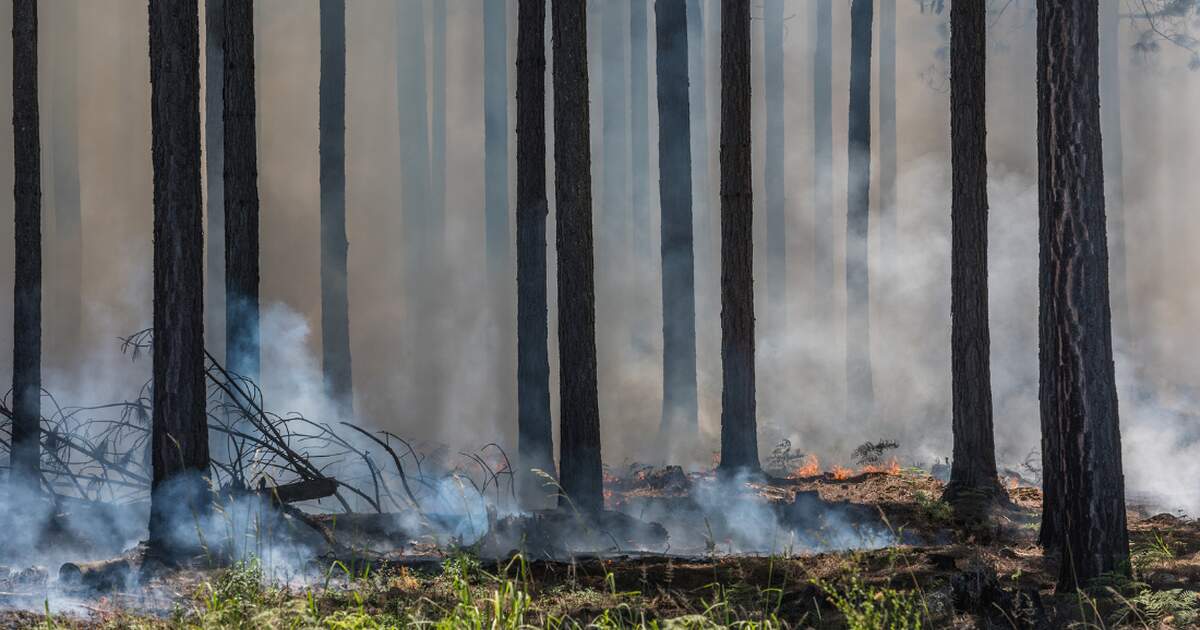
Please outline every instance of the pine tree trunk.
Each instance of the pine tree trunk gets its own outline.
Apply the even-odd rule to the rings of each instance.
[[[1120,81],[1120,18],[1121,0],[1104,0],[1101,4],[1100,24],[1101,110],[1101,125],[1102,129],[1110,262],[1110,282],[1114,340],[1118,349],[1133,342],[1127,286],[1125,207],[1123,168],[1123,146]]]
[[[600,205],[602,224],[606,226],[605,240],[601,244],[606,254],[615,255],[622,259],[630,244],[630,201],[628,178],[630,153],[628,132],[628,65],[625,59],[627,22],[624,18],[626,3],[605,1],[599,4],[601,13],[601,86],[602,116],[603,194]]]
[[[813,198],[814,212],[812,241],[813,247],[813,293],[810,297],[813,322],[819,329],[832,326],[832,309],[835,268],[832,248],[834,243],[832,178],[833,174],[832,94],[832,0],[815,0],[815,48],[813,58]]]
[[[760,470],[756,430],[755,347],[753,277],[751,135],[751,101],[750,0],[721,0],[721,25],[721,318],[722,394],[720,470],[724,473]]]
[[[14,327],[13,346],[13,418],[11,434],[10,479],[31,492],[39,492],[42,313],[42,262],[40,149],[38,94],[38,0],[13,0],[13,110],[14,160],[15,272],[13,306]]]
[[[634,261],[647,261],[651,255],[649,182],[652,176],[650,172],[649,89],[648,48],[649,44],[648,29],[648,9],[647,0],[630,0],[630,119],[632,191],[632,224],[637,227],[633,230]]]
[[[602,466],[597,384],[595,329],[595,306],[590,157],[586,6],[583,0],[563,0],[553,3],[552,19],[553,41],[555,190],[557,215],[558,295],[560,386],[560,483],[566,496],[560,500],[560,507],[570,505],[585,511],[595,511],[603,508]]]
[[[431,2],[432,14],[431,58],[430,162],[430,196],[429,205],[434,215],[444,215],[446,207],[446,107],[447,9],[445,1]]]
[[[210,235],[206,244],[206,337],[211,352],[221,361],[225,361],[226,330],[225,259],[224,156],[223,101],[225,54],[224,0],[205,0],[205,90],[204,151],[207,200],[206,234]]]
[[[487,69],[484,80],[485,124],[485,206],[486,240],[489,266],[496,271],[509,268],[508,179],[508,74],[507,1],[500,0],[483,3],[485,65]]]
[[[261,364],[259,313],[259,210],[257,158],[253,0],[239,0],[225,3],[224,82],[223,102],[225,206],[226,304],[226,363],[234,373],[253,379],[258,379]]]
[[[688,73],[689,50],[686,4],[684,0],[656,0],[656,49],[660,182],[663,327],[663,402],[661,431],[666,443],[697,434],[698,429],[695,283],[692,202],[692,169]]]
[[[424,28],[424,3],[420,1],[400,2],[396,8],[398,41],[397,52],[397,83],[399,114],[400,168],[404,228],[406,248],[406,302],[414,304],[421,298],[418,288],[428,281],[433,260],[434,240],[441,237],[441,232],[435,224],[435,218],[428,205],[430,185],[429,137]]]
[[[550,398],[550,373],[548,351],[547,260],[546,221],[548,212],[546,187],[545,52],[545,0],[520,0],[518,11],[517,74],[517,323],[518,351],[517,355],[518,441],[521,498],[525,505],[536,505],[544,482],[529,471],[539,469],[551,475],[555,473]]]
[[[345,126],[345,101],[346,57],[345,34],[345,0],[320,0],[319,161],[319,177],[321,197],[321,292],[323,373],[327,392],[346,414],[353,414],[353,385],[349,330],[348,289],[348,244],[346,235]]]
[[[783,45],[784,29],[784,0],[764,0],[764,80],[766,93],[765,106],[766,128],[764,170],[764,190],[766,197],[766,271],[768,312],[767,327],[772,333],[785,330],[787,297],[786,187],[784,173],[785,145],[785,82]]]
[[[1113,362],[1099,101],[1098,4],[1038,1],[1038,118],[1040,269],[1039,350],[1044,489],[1042,544],[1063,554],[1057,588],[1067,592],[1109,572],[1128,572],[1128,544],[1118,411]]]
[[[203,239],[200,158],[198,5],[196,0],[152,0],[149,6],[154,184],[154,303],[152,471],[153,477],[149,531],[150,545],[157,551],[167,551],[176,543],[171,535],[175,517],[191,519],[207,512],[209,454],[205,402],[203,326]]]
[[[868,228],[870,203],[871,113],[870,95],[873,0],[851,0],[851,56],[848,134],[848,183],[846,261],[847,319],[846,336],[847,358],[847,420],[854,426],[862,426],[873,417],[873,383],[870,353],[870,289],[868,263]]]
[[[950,482],[945,489],[945,498],[959,508],[975,509],[1003,491],[999,485],[995,461],[990,373],[990,347],[987,261],[988,219],[986,132],[986,7],[983,3],[958,2],[951,5],[951,133],[953,181],[952,185],[951,346],[953,429],[954,443]]]
[[[896,247],[897,206],[897,182],[896,61],[896,0],[879,0],[880,24],[879,44],[880,50],[879,73],[879,239],[882,268],[890,269]]]
[[[715,268],[715,250],[712,246],[717,237],[711,201],[710,152],[707,99],[707,61],[706,50],[704,0],[687,0],[687,10],[689,50],[688,71],[690,80],[689,99],[691,114],[691,150],[693,162],[693,210],[695,217],[695,252],[701,272],[696,279],[699,299],[702,305],[701,312],[715,311],[714,299],[716,292],[707,278],[715,278],[717,274],[705,271]],[[709,308],[703,304],[713,304]]]
[[[78,70],[78,7],[73,3],[55,3],[53,10],[62,21],[53,34],[51,77],[53,82],[53,93],[49,104],[51,112],[50,131],[56,233],[54,273],[57,286],[54,312],[59,323],[53,341],[53,360],[69,372],[77,362],[77,353],[81,352],[82,318],[82,223],[80,197],[78,136],[79,102],[77,96]]]

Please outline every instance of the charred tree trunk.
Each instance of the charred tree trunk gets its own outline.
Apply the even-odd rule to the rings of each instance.
[[[592,221],[586,6],[583,0],[562,0],[552,4],[555,158],[557,229],[560,389],[560,482],[565,495],[559,506],[572,505],[588,512],[603,508],[602,468],[595,337],[595,298]]]
[[[863,425],[873,417],[873,383],[870,353],[870,291],[868,253],[868,229],[870,200],[871,114],[870,95],[873,0],[851,0],[851,56],[848,137],[848,183],[846,259],[847,321],[846,333],[847,407],[847,420],[858,426]]]
[[[783,331],[786,320],[787,290],[786,213],[786,184],[784,175],[785,143],[785,82],[783,45],[784,29],[784,0],[764,0],[764,66],[766,135],[765,140],[764,181],[766,224],[767,301],[769,305],[768,330]]]
[[[951,91],[952,196],[951,333],[953,430],[954,442],[951,478],[943,496],[962,511],[977,508],[1002,492],[998,479],[994,452],[993,415],[990,377],[990,347],[987,262],[988,220],[986,134],[986,5],[980,2],[956,2],[951,5]]]
[[[1125,206],[1123,167],[1123,147],[1120,81],[1120,16],[1121,0],[1104,0],[1101,4],[1100,24],[1101,120],[1103,143],[1106,210],[1108,225],[1110,261],[1110,284],[1114,341],[1118,349],[1126,347],[1133,342],[1127,285]]]
[[[693,208],[696,229],[695,242],[699,245],[695,248],[697,259],[702,271],[697,278],[699,297],[703,304],[712,304],[716,292],[711,289],[712,285],[705,278],[716,277],[715,273],[704,272],[712,268],[706,265],[715,258],[713,244],[717,237],[711,201],[710,150],[707,97],[707,71],[708,67],[706,49],[704,0],[687,0],[687,11],[689,50],[688,69],[690,81],[689,100],[691,115],[691,141],[693,189]],[[701,312],[712,312],[715,308],[702,307]]]
[[[406,303],[415,304],[420,298],[419,286],[429,281],[428,272],[433,268],[434,240],[442,237],[429,206],[430,175],[429,136],[424,29],[424,3],[420,1],[399,2],[396,8],[398,41],[397,54],[397,82],[399,113],[400,171],[404,228],[406,247]]]
[[[226,340],[225,327],[226,306],[225,293],[225,232],[223,94],[225,62],[224,42],[225,38],[224,13],[225,0],[205,0],[205,114],[204,127],[207,204],[206,283],[206,334],[209,348],[222,361],[226,360],[224,353]]]
[[[662,435],[668,442],[696,434],[698,430],[695,282],[692,201],[692,173],[690,119],[688,84],[689,42],[685,0],[656,0],[656,49],[660,182],[663,331],[663,384]]]
[[[13,0],[13,92],[15,253],[13,364],[13,416],[10,457],[10,478],[14,486],[19,484],[30,492],[39,492],[40,442],[42,250],[39,114],[38,103],[38,31],[37,0]]]
[[[149,6],[154,184],[154,304],[152,468],[153,476],[149,530],[150,545],[157,551],[168,551],[177,543],[171,534],[175,517],[188,518],[207,512],[207,481],[209,454],[205,407],[203,321],[203,238],[200,163],[198,2],[194,0],[152,0]]]
[[[546,221],[548,212],[546,184],[545,73],[545,0],[520,0],[518,8],[517,75],[517,321],[518,351],[517,355],[518,447],[522,479],[520,480],[523,502],[536,504],[542,482],[529,471],[536,468],[553,475],[555,471],[550,404],[550,378],[548,352],[547,262]]]
[[[329,394],[346,414],[353,413],[352,365],[349,332],[348,281],[348,244],[346,235],[345,196],[345,89],[346,67],[345,24],[345,0],[320,0],[319,161],[319,176],[321,200],[321,297],[322,361],[325,386]]]
[[[430,197],[429,204],[433,213],[440,216],[445,215],[446,181],[446,103],[447,11],[446,2],[432,2],[432,12],[431,63],[430,158]],[[504,193],[507,200],[507,185]],[[507,2],[499,2],[502,7]],[[504,155],[507,160],[507,147]]]
[[[486,244],[489,266],[494,270],[508,269],[509,252],[508,193],[508,73],[507,1],[501,0],[483,3],[484,18],[484,47],[486,72],[484,79],[485,127],[485,206]]]
[[[259,210],[257,158],[253,0],[238,0],[225,3],[225,24],[223,114],[224,142],[226,293],[226,363],[234,373],[256,380],[260,374],[259,274]]]
[[[53,8],[61,19],[61,25],[55,29],[51,71],[53,91],[50,101],[51,119],[51,154],[56,233],[54,274],[56,282],[55,312],[59,325],[53,343],[55,350],[51,358],[69,371],[75,363],[73,356],[81,350],[82,318],[82,223],[80,197],[78,136],[79,105],[77,95],[78,71],[78,8],[74,3],[60,3]]]
[[[722,395],[720,471],[727,473],[760,470],[756,429],[755,344],[753,283],[751,113],[751,75],[750,0],[721,0],[721,63],[721,346],[723,385]]]
[[[879,44],[879,189],[879,239],[882,268],[889,269],[896,246],[897,206],[897,182],[896,61],[896,0],[879,0],[880,23]]]
[[[650,108],[648,58],[648,9],[647,0],[630,0],[630,132],[631,142],[632,204],[633,240],[635,260],[642,261],[651,256],[649,183],[651,178],[650,163],[649,112]]]
[[[620,260],[630,244],[630,201],[628,183],[629,164],[628,93],[628,66],[625,58],[627,21],[623,19],[626,9],[622,5],[628,3],[603,1],[599,4],[601,15],[601,94],[603,113],[602,118],[603,192],[601,210],[602,223],[607,226],[606,241],[601,244],[609,255],[617,255]]]
[[[827,327],[833,324],[831,317],[834,281],[834,258],[832,247],[834,239],[832,178],[833,174],[832,93],[832,0],[815,0],[815,47],[813,59],[813,201],[814,209],[813,232],[813,293],[810,298],[814,324],[819,327]]]
[[[1038,118],[1040,270],[1039,349],[1044,495],[1041,543],[1063,555],[1057,588],[1068,592],[1108,572],[1128,572],[1128,545],[1118,410],[1113,361],[1099,103],[1098,4],[1039,1],[1037,7],[1038,35]]]

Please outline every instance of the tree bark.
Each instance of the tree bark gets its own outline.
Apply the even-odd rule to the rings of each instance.
[[[446,109],[447,7],[444,1],[431,2],[432,13],[431,64],[430,157],[430,209],[435,215],[444,216],[446,207]],[[492,3],[504,6],[506,2]],[[507,201],[507,185],[504,190]],[[506,67],[502,76],[506,76],[507,63]],[[504,153],[507,161],[507,146]]]
[[[999,485],[995,461],[990,373],[990,347],[987,262],[988,222],[986,131],[986,5],[974,2],[956,2],[951,5],[951,63],[952,253],[951,272],[953,455],[950,481],[945,490],[944,497],[958,508],[975,508],[1004,492]]]
[[[696,230],[695,240],[698,245],[695,249],[698,262],[702,271],[697,279],[698,291],[702,304],[709,304],[713,307],[702,307],[701,312],[716,311],[712,301],[716,294],[707,278],[715,278],[715,243],[717,238],[716,222],[710,201],[711,181],[710,171],[711,167],[707,98],[707,73],[708,67],[706,49],[704,0],[687,0],[687,10],[689,50],[689,99],[691,114],[691,150],[693,161],[693,206]],[[714,270],[711,274],[704,270]]]
[[[235,373],[251,379],[258,379],[261,364],[259,310],[259,210],[257,156],[253,0],[238,0],[225,3],[224,82],[223,100],[225,237],[226,275],[226,364]]]
[[[873,381],[870,354],[870,292],[868,250],[868,230],[870,201],[871,115],[870,94],[873,0],[851,0],[851,56],[848,134],[848,183],[846,261],[847,317],[846,335],[847,405],[847,421],[856,426],[862,426],[873,417]]]
[[[766,249],[767,279],[768,331],[777,332],[785,331],[787,297],[786,184],[784,174],[785,146],[785,82],[783,45],[784,29],[784,0],[764,0],[764,66],[766,135],[765,140],[764,183],[767,236]]]
[[[29,492],[39,492],[42,315],[41,310],[42,278],[41,190],[38,91],[38,0],[13,0],[13,121],[14,143],[14,247],[15,269],[13,308],[14,325],[13,348],[13,416],[10,457],[10,478],[14,485],[20,484]]]
[[[494,270],[507,269],[509,257],[508,190],[508,73],[507,1],[484,2],[484,47],[486,72],[484,79],[485,127],[485,205],[486,241],[489,265]]]
[[[750,0],[721,0],[721,25],[721,316],[722,398],[720,471],[727,473],[760,470],[756,429],[755,357],[753,278],[752,205]]]
[[[346,67],[345,24],[346,0],[320,0],[319,156],[319,176],[321,200],[321,292],[322,364],[326,390],[345,414],[353,414],[353,386],[349,328],[348,289],[348,243],[346,235],[345,130],[345,89]]]
[[[76,356],[81,350],[82,318],[82,225],[80,193],[78,137],[79,102],[77,96],[78,72],[78,7],[74,4],[63,3],[53,6],[62,24],[54,30],[54,44],[51,48],[53,92],[50,100],[52,173],[54,192],[54,210],[56,231],[54,275],[56,282],[55,313],[59,326],[53,340],[53,360],[70,372],[77,363]]]
[[[606,228],[605,240],[601,244],[610,255],[616,254],[619,260],[631,244],[630,198],[628,182],[630,152],[629,147],[628,108],[628,65],[625,58],[627,21],[623,19],[626,3],[605,1],[599,4],[601,13],[601,79],[602,119],[603,191],[601,201],[601,219]]]
[[[203,244],[200,164],[198,0],[152,0],[149,6],[154,184],[154,304],[152,469],[153,473],[149,535],[151,547],[158,551],[168,551],[179,542],[171,535],[176,518],[190,518],[207,512],[207,481],[209,454],[205,406],[203,324]]]
[[[559,0],[552,4],[555,159],[557,229],[560,389],[560,481],[564,494],[559,506],[571,504],[584,511],[595,511],[603,508],[602,468],[599,411],[598,405],[595,329],[595,306],[590,157],[586,5],[584,0]]]
[[[206,168],[207,216],[206,271],[206,334],[209,348],[218,359],[224,362],[226,338],[225,261],[224,152],[223,105],[225,28],[224,24],[225,0],[205,0],[205,86],[204,155]]]
[[[689,54],[688,27],[685,0],[656,0],[656,49],[660,182],[663,326],[663,401],[661,433],[666,442],[695,435],[698,430],[695,282],[692,201],[692,172],[688,68]]]
[[[648,49],[649,44],[647,0],[630,0],[630,120],[632,191],[631,203],[632,207],[633,243],[635,259],[639,261],[648,260],[651,254],[649,181],[651,177],[650,164],[649,112],[650,108],[649,92]]]
[[[834,277],[834,258],[832,246],[834,240],[832,179],[833,173],[832,96],[832,0],[815,0],[815,46],[813,58],[813,203],[814,207],[813,232],[813,293],[809,298],[814,325],[822,329],[832,326],[832,313]]]
[[[520,0],[518,8],[517,89],[517,323],[518,351],[517,355],[518,447],[522,501],[526,505],[538,505],[542,481],[529,471],[536,468],[553,475],[555,471],[550,400],[550,373],[548,351],[547,261],[546,220],[548,212],[546,187],[545,52],[545,0]]]
[[[880,50],[879,71],[879,237],[882,268],[890,269],[896,247],[897,213],[897,181],[896,60],[896,0],[879,0],[880,23],[879,46]]]
[[[1057,588],[1068,592],[1108,572],[1128,572],[1128,547],[1118,410],[1113,362],[1099,101],[1098,4],[1039,1],[1037,7],[1038,35],[1038,128],[1040,268],[1039,350],[1044,489],[1041,543],[1063,554]]]
[[[428,272],[432,268],[435,238],[440,240],[442,233],[428,204],[430,185],[429,135],[426,77],[426,56],[424,34],[424,3],[420,1],[408,1],[397,4],[396,11],[398,40],[397,55],[397,82],[399,113],[400,167],[404,228],[406,247],[406,283],[405,292],[412,304],[422,297],[418,287],[429,281]]]

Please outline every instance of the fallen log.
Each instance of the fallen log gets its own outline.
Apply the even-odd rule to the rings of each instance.
[[[269,497],[274,504],[287,504],[320,499],[332,496],[336,493],[339,486],[338,480],[332,478],[307,479],[287,484],[272,486],[260,485],[257,491],[260,495]]]
[[[128,559],[119,558],[117,559],[83,563],[66,562],[59,568],[59,584],[72,589],[83,589],[100,592],[107,592],[123,590],[132,582],[133,568]]]

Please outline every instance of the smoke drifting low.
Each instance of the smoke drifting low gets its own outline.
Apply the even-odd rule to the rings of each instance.
[[[396,89],[396,3],[390,0],[354,0],[347,9],[347,185],[351,336],[358,422],[409,437],[473,449],[493,440],[515,454],[515,267],[488,268],[483,207],[483,26],[479,0],[447,0],[445,214],[441,233],[416,235],[442,250],[435,262],[409,259],[400,169],[399,112],[427,94],[420,85]],[[811,2],[788,1],[784,36],[787,301],[782,317],[767,318],[763,211],[756,207],[759,433],[764,454],[782,438],[835,463],[866,439],[895,438],[905,459],[928,464],[950,455],[949,290],[949,97],[939,80],[945,17],[921,12],[917,3],[898,1],[898,154],[897,237],[888,260],[872,226],[872,344],[877,416],[860,427],[844,422],[844,285],[848,5],[834,5],[834,274],[832,294],[820,294],[813,267]],[[1184,173],[1200,131],[1194,120],[1196,81],[1183,56],[1166,50],[1148,59],[1130,49],[1142,24],[1122,23],[1121,67],[1131,337],[1117,344],[1126,476],[1131,496],[1171,509],[1200,510],[1200,494],[1180,494],[1176,480],[1200,477],[1194,404],[1200,365],[1191,324],[1198,311],[1190,239],[1200,227],[1186,203],[1200,192]],[[144,1],[46,3],[41,23],[51,33],[67,11],[79,12],[77,99],[58,110],[77,114],[82,223],[83,325],[80,348],[47,347],[45,386],[66,406],[132,397],[148,376],[146,363],[131,363],[116,350],[115,338],[145,327],[150,320],[151,198],[149,90]],[[604,26],[596,3],[590,23],[596,226],[615,220],[630,239],[603,233],[596,252],[601,411],[604,456],[613,466],[641,460],[707,467],[719,442],[720,369],[717,289],[716,187],[695,150],[700,436],[654,439],[661,415],[661,328],[657,148],[650,141],[650,172],[625,171],[622,191],[648,179],[651,203],[644,226],[606,189],[604,167],[627,168],[628,159],[605,160],[605,149],[631,151],[627,126],[605,123],[601,99],[614,65],[627,68],[629,53],[605,54],[599,45]],[[318,3],[314,0],[258,0],[256,7],[260,188],[262,200],[263,390],[276,409],[333,418],[320,383],[319,226],[317,163]],[[990,267],[993,383],[999,463],[1016,468],[1038,445],[1037,366],[1037,237],[1033,33],[1029,2],[1013,2],[989,31]],[[45,158],[46,336],[66,338],[53,301],[57,264],[55,174]],[[705,13],[709,163],[717,168],[718,3],[700,0]],[[756,200],[763,199],[762,26],[753,25]],[[42,38],[42,86],[57,72],[53,37]],[[11,301],[0,299],[0,348],[11,346]],[[13,243],[10,197],[0,199],[0,242]],[[515,75],[515,3],[509,0],[509,92]],[[654,43],[628,40],[628,6],[619,2],[621,50]],[[550,290],[551,369],[557,373],[555,290]],[[0,161],[11,165],[11,128],[0,126]],[[10,49],[0,47],[0,85],[11,79]],[[12,277],[12,248],[0,246],[0,276]],[[633,234],[649,236],[649,253],[630,253]],[[51,155],[52,116],[43,115],[43,147]],[[12,168],[0,168],[0,189],[11,189]],[[0,99],[0,120],[11,118],[10,99]],[[0,382],[10,380],[8,361],[0,362]],[[57,96],[43,88],[43,113]],[[873,227],[878,215],[878,187],[873,185]],[[510,102],[510,160],[516,154]],[[649,138],[657,138],[657,117],[650,116]]]

